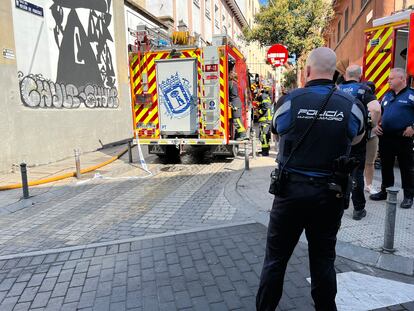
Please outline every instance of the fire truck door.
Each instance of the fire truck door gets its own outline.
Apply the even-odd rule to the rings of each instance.
[[[196,59],[192,58],[179,59],[173,59],[156,61],[156,72],[158,101],[160,117],[160,130],[162,135],[189,135],[197,133],[198,125],[198,109],[197,86],[197,72]]]
[[[411,14],[409,26],[409,40],[408,44],[407,61],[407,71],[410,76],[414,77],[414,12]]]

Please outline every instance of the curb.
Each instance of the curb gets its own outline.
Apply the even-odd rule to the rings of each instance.
[[[337,240],[336,251],[338,256],[366,265],[384,270],[406,275],[413,276],[414,274],[414,259],[392,254],[388,254],[378,251],[355,245],[351,243]],[[233,178],[225,187],[225,196],[233,206],[240,208],[248,216],[267,227],[269,216],[267,212],[260,211],[257,204],[252,201],[248,196],[242,194],[242,193],[239,189],[238,184],[243,175],[246,170],[242,170],[241,173],[237,174],[237,178]],[[306,238],[302,234],[300,241],[307,244]],[[236,179],[234,182],[233,184],[233,179]]]
[[[76,172],[70,172],[60,175],[59,175],[52,177],[35,180],[28,183],[28,186],[35,186],[39,185],[58,181],[76,176]],[[83,169],[81,169],[81,174],[83,174],[96,170],[113,162],[117,160],[125,154],[128,150],[128,148],[126,148],[118,154],[107,160],[96,165]],[[17,184],[13,184],[2,186],[0,186],[0,191],[3,191],[8,190],[17,189],[22,187],[22,183],[15,183]]]
[[[246,221],[244,222],[236,222],[224,224],[194,228],[185,230],[181,230],[173,231],[157,234],[149,235],[118,240],[91,243],[89,244],[56,248],[22,253],[18,253],[0,256],[0,261],[28,257],[43,256],[45,255],[62,253],[101,247],[105,246],[109,246],[140,241],[151,239],[174,236],[184,234],[200,232],[207,231],[215,229],[220,229],[238,226],[241,226],[255,224],[258,222],[252,221]]]

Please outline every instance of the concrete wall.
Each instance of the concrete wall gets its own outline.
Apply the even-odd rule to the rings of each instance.
[[[2,134],[2,142],[0,146],[0,171],[9,170],[12,165],[25,161],[30,165],[46,163],[73,155],[73,148],[80,148],[83,152],[95,150],[104,144],[132,137],[132,121],[129,88],[126,34],[123,1],[113,1],[109,9],[106,0],[89,0],[83,7],[63,8],[58,7],[53,11],[54,0],[31,0],[32,3],[43,8],[44,16],[39,16],[16,7],[13,0],[0,1],[0,50],[7,48],[14,51],[15,59],[6,59],[0,55],[0,102],[0,130]],[[90,17],[95,23],[101,21],[101,27],[90,27]],[[88,43],[94,33],[90,30],[98,31],[94,44]],[[96,15],[92,16],[91,9],[95,9]]]

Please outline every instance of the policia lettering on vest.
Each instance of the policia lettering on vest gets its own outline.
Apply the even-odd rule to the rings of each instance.
[[[275,310],[282,294],[284,276],[288,261],[304,229],[308,241],[311,278],[311,293],[317,310],[332,311],[337,310],[335,302],[336,290],[336,275],[334,267],[336,236],[339,229],[347,192],[349,188],[350,173],[355,165],[349,158],[350,147],[362,139],[364,132],[364,108],[356,99],[343,92],[336,89],[333,80],[336,64],[336,55],[331,49],[323,47],[313,50],[308,57],[306,68],[308,81],[305,88],[297,89],[278,100],[272,122],[272,129],[278,140],[278,172],[273,173],[275,182],[271,190],[275,190],[275,196],[270,216],[265,256],[258,293],[256,299],[257,310]]]

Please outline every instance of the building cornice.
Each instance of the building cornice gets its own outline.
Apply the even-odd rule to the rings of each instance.
[[[249,25],[243,13],[238,5],[235,0],[225,0],[225,2],[229,7],[233,13],[239,23],[243,28],[245,27],[249,27]]]

